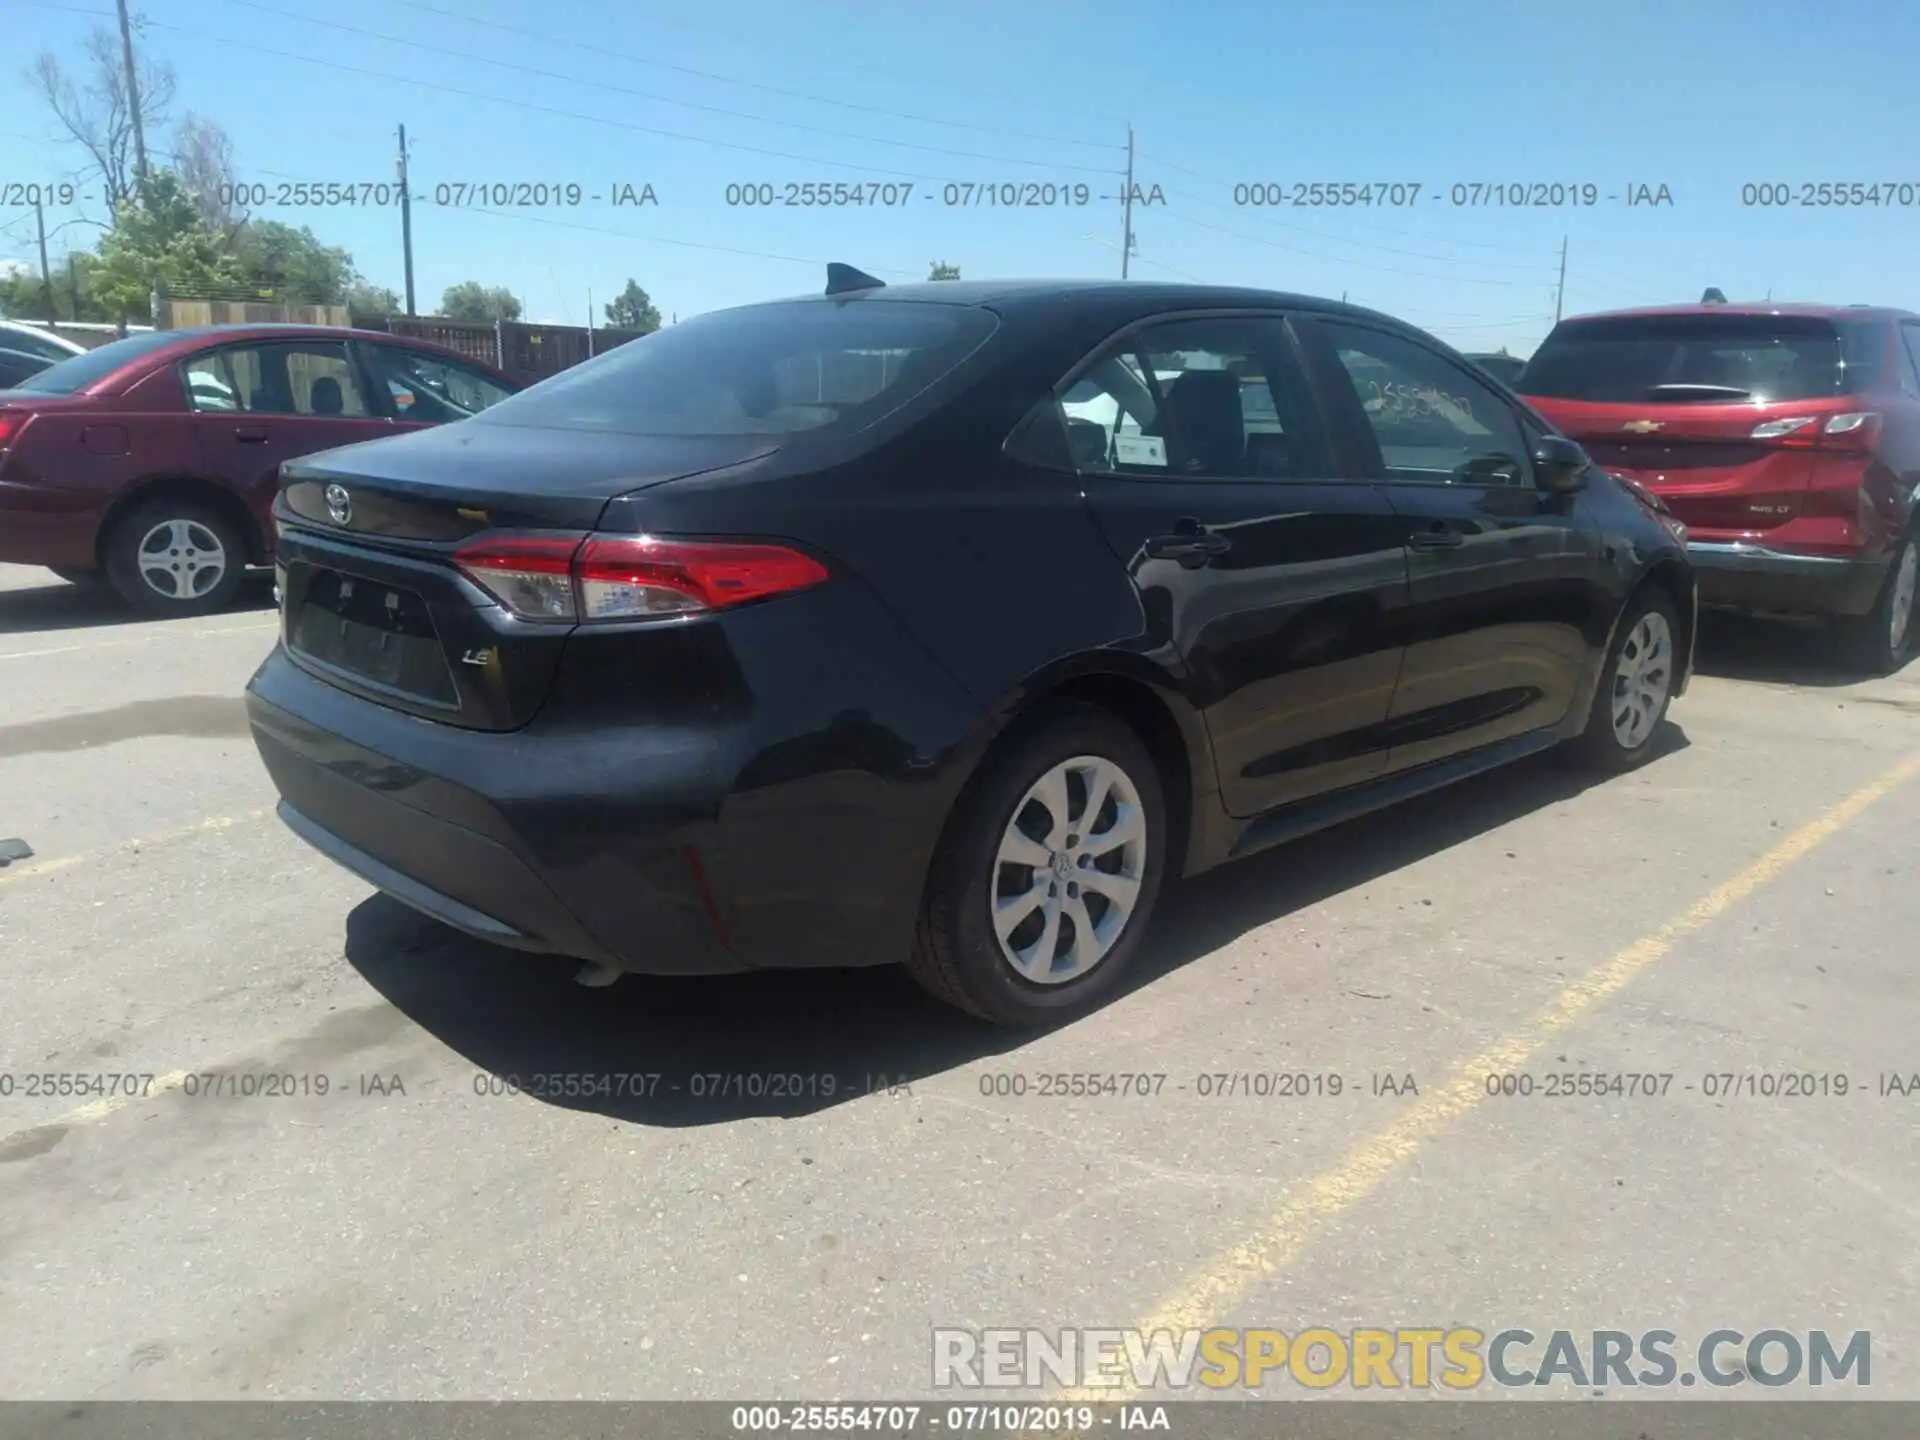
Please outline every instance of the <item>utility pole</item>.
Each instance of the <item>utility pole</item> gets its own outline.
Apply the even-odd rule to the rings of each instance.
[[[1133,196],[1135,151],[1133,130],[1129,123],[1127,135],[1127,164],[1123,197],[1123,234],[1121,279],[1129,277],[1129,261],[1134,241],[1131,225],[1131,204]]]
[[[55,296],[50,274],[44,218],[44,206],[36,191],[35,205],[40,263],[42,275],[42,289],[49,325],[58,321],[55,303]]]
[[[75,252],[69,248],[67,264],[70,300],[74,320],[78,321],[81,316],[81,299],[77,276],[77,269]]]
[[[1567,251],[1567,237],[1563,235],[1563,242],[1559,264],[1559,274],[1556,290],[1556,302],[1555,323],[1556,327],[1561,321]]]
[[[586,312],[588,357],[593,358],[595,354],[594,333],[594,314],[592,292],[590,286],[587,290],[587,308]]]
[[[124,82],[135,147],[135,172],[138,183],[143,187],[148,178],[148,162],[127,0],[117,0],[118,21],[122,47]]]
[[[411,204],[407,141],[405,127],[403,122],[398,128],[399,150],[397,164],[401,212],[406,316],[414,318],[416,311],[411,222]]]

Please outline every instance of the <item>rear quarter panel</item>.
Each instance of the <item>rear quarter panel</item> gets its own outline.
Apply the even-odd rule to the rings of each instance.
[[[971,379],[962,373],[859,446],[816,451],[801,436],[766,461],[641,490],[610,503],[602,529],[789,540],[825,557],[841,579],[815,593],[746,609],[726,621],[751,704],[713,756],[722,809],[709,870],[735,942],[754,964],[777,949],[785,963],[860,964],[901,960],[909,946],[928,867],[951,808],[995,738],[1037,690],[1090,674],[1130,674],[1177,693],[1181,683],[1151,641],[1138,594],[1095,525],[1074,476],[1006,459],[1001,445],[1027,411],[1084,352],[1077,336],[1049,345],[1043,335],[1014,366]]]
[[[144,378],[116,397],[98,397],[81,405],[53,407],[37,412],[8,451],[0,475],[0,557],[31,564],[91,567],[95,562],[99,524],[120,495],[150,480],[205,473],[200,448],[170,369]]]

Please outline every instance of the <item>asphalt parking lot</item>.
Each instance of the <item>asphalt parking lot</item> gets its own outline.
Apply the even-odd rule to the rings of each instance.
[[[1171,892],[1158,916],[1146,981],[1087,1021],[1021,1040],[943,1011],[894,970],[574,987],[569,966],[495,951],[417,918],[310,852],[275,822],[239,695],[275,635],[268,595],[212,620],[145,623],[40,571],[0,567],[0,831],[35,848],[0,879],[0,1218],[0,1375],[10,1398],[820,1398],[930,1394],[929,1326],[1305,1325],[1872,1331],[1872,1394],[1920,1399],[1920,1095],[1881,1094],[1883,1076],[1920,1074],[1920,662],[1895,679],[1859,683],[1828,669],[1819,635],[1763,624],[1716,624],[1657,761],[1627,778],[1588,787],[1548,757],[1217,872]],[[1655,1096],[1489,1096],[1485,1077],[1579,1070],[1671,1076]],[[614,1094],[505,1094],[500,1075],[646,1075]],[[1042,1096],[1042,1075],[1160,1076],[1134,1095]],[[27,1093],[38,1073],[154,1077],[133,1093]],[[1824,1076],[1819,1093],[1790,1097],[1707,1076]],[[1312,1076],[1307,1096],[1238,1093],[1238,1073]],[[799,1093],[771,1099],[735,1076],[796,1076]],[[238,1093],[240,1075],[280,1075],[292,1094]]]

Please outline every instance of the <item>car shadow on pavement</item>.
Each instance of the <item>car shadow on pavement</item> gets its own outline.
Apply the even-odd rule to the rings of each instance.
[[[756,1117],[797,1117],[871,1094],[898,1093],[900,1087],[1021,1046],[1034,1034],[999,1029],[951,1010],[924,995],[901,967],[680,978],[629,976],[606,990],[572,984],[576,963],[509,951],[460,935],[380,894],[359,904],[346,919],[345,957],[396,1009],[475,1065],[478,1093],[516,1089],[536,1098],[638,1124],[678,1128]],[[1130,989],[1144,986],[1262,925],[1577,794],[1596,779],[1547,754],[1258,855],[1170,888],[1163,897]],[[1686,735],[1669,721],[1657,741],[1663,757],[1685,747]]]
[[[1702,612],[1695,661],[1697,675],[1819,688],[1833,688],[1858,683],[1865,677],[1848,666],[1838,652],[1836,636],[1830,626],[1815,620],[1769,619],[1729,613]]]
[[[0,590],[0,635],[66,631],[154,621],[154,617],[133,610],[104,582],[73,585],[48,573],[46,584]],[[228,615],[274,608],[270,574],[249,575]]]

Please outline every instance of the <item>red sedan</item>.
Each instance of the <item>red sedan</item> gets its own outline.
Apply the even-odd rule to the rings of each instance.
[[[500,372],[432,344],[375,332],[300,325],[236,325],[138,334],[56,364],[0,393],[0,561],[43,566],[76,583],[102,576],[135,608],[157,615],[200,615],[231,604],[249,566],[267,564],[274,544],[270,510],[284,460],[470,416],[521,388]]]

